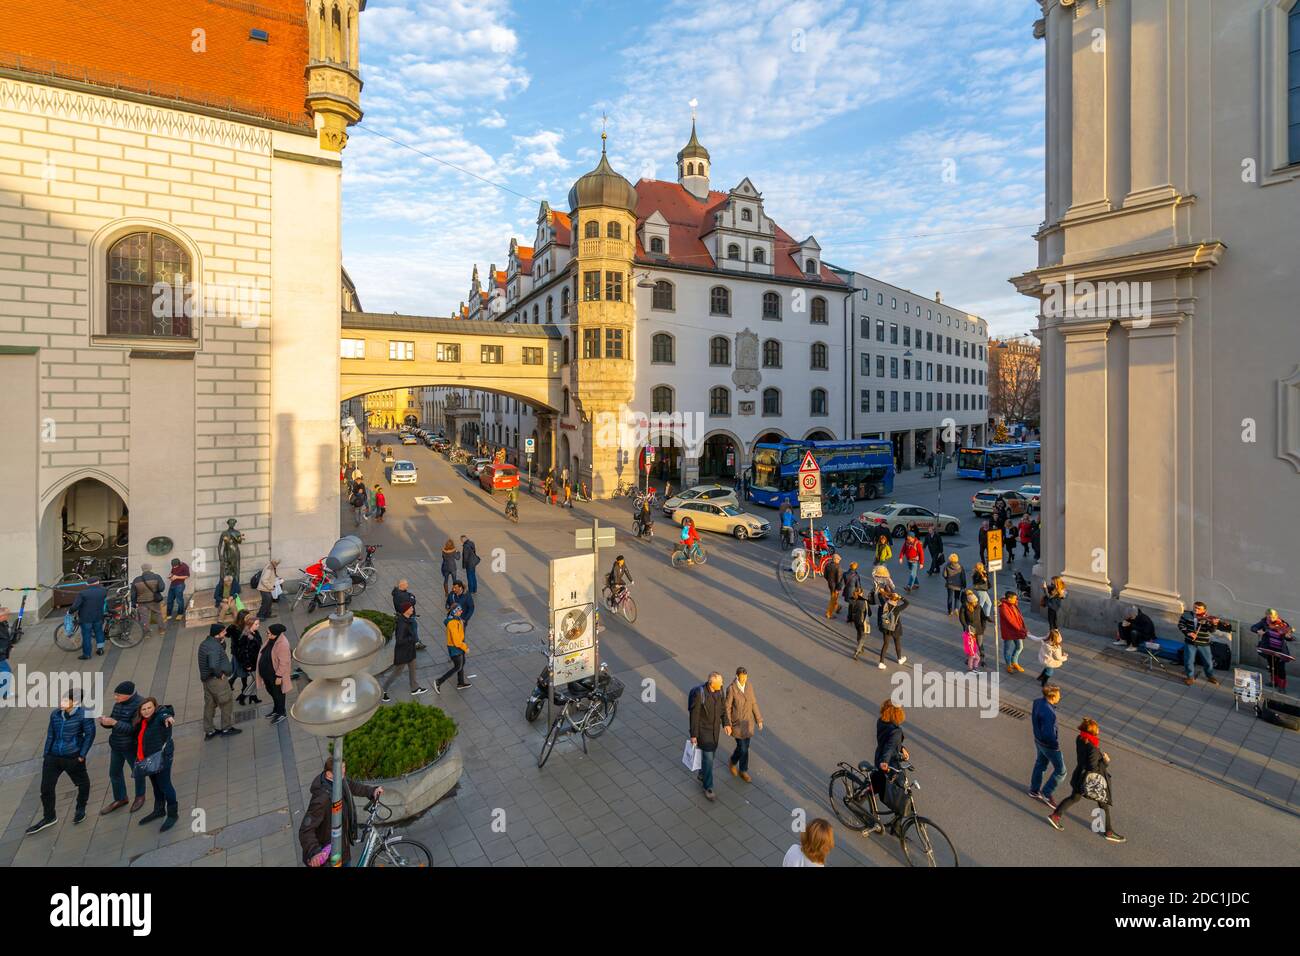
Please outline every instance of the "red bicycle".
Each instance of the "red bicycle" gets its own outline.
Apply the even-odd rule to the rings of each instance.
[[[793,551],[791,561],[791,570],[796,580],[803,583],[810,575],[821,575],[835,553],[835,549],[829,540],[826,529],[816,530],[811,538],[807,535],[801,535],[801,547]]]

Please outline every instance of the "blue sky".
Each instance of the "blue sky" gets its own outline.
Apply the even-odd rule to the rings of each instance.
[[[691,99],[698,100],[699,136],[712,153],[712,187],[728,190],[747,175],[764,196],[767,210],[792,236],[816,235],[827,260],[932,296],[987,318],[995,335],[1021,333],[1034,326],[1032,301],[1017,295],[1006,280],[1037,262],[1033,232],[1043,213],[1043,47],[1030,32],[1039,7],[1031,0],[902,0],[646,3],[520,0],[370,0],[361,21],[364,120],[352,133],[344,160],[344,260],[367,310],[446,315],[467,295],[472,265],[504,267],[511,236],[531,244],[539,199],[566,210],[569,185],[596,162],[602,113],[608,116],[610,159],[625,176],[674,179],[675,154],[689,135]]]

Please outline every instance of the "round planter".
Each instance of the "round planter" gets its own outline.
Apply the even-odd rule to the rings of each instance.
[[[391,823],[414,817],[428,809],[455,787],[463,770],[463,758],[457,742],[454,738],[444,751],[433,763],[398,778],[359,781],[369,786],[383,786],[382,802],[392,809]],[[364,797],[353,797],[358,813],[363,811],[366,801]]]

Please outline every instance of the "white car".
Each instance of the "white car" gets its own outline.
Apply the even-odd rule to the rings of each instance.
[[[868,528],[878,528],[886,531],[894,538],[904,538],[910,525],[915,524],[921,532],[929,532],[937,523],[942,534],[953,535],[960,531],[960,522],[956,517],[945,514],[937,514],[929,509],[919,506],[891,502],[891,503],[864,512],[863,519]]]
[[[393,465],[390,471],[390,484],[407,483],[416,483],[417,479],[417,469],[415,464],[408,460],[398,460]]]
[[[680,525],[688,516],[692,519],[697,529],[730,534],[739,540],[764,536],[770,529],[770,523],[758,516],[742,511],[736,504],[716,501],[687,501],[676,509],[673,519]]]
[[[1041,485],[1037,484],[1023,484],[1017,491],[1027,498],[1032,509],[1039,509],[1041,505]]]
[[[411,445],[418,444],[418,439],[412,434],[409,433],[401,437],[401,445]]]
[[[719,505],[727,505],[738,506],[738,500],[733,488],[714,484],[707,484],[692,487],[672,496],[661,504],[661,511],[667,517],[671,518],[677,508],[687,501],[706,501]]]

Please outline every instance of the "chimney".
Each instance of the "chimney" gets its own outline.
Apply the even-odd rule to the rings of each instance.
[[[934,298],[935,298],[936,303],[942,303],[941,292],[936,290]]]

